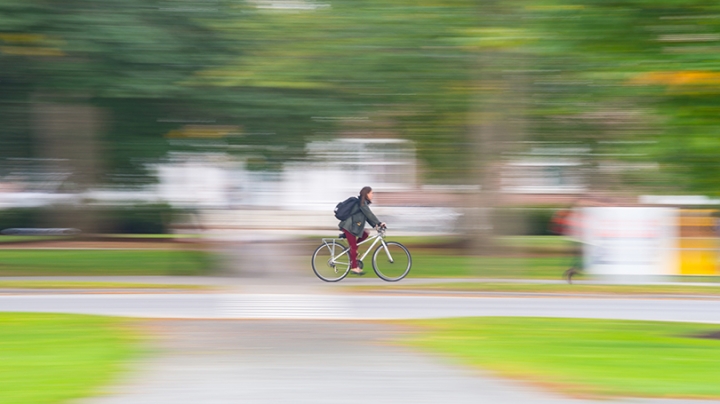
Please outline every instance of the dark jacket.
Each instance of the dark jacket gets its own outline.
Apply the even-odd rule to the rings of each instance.
[[[363,233],[366,221],[373,227],[374,227],[381,223],[369,208],[370,201],[360,206],[360,204],[356,205],[351,212],[351,216],[347,219],[339,223],[339,228],[346,230],[357,237],[361,237]]]

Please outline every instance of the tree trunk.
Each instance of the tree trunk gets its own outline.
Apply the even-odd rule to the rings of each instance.
[[[497,234],[498,216],[495,208],[502,206],[501,183],[502,170],[506,160],[505,154],[516,149],[524,134],[523,115],[524,85],[522,72],[518,70],[518,65],[522,58],[518,55],[499,51],[487,51],[480,55],[480,73],[478,98],[476,108],[471,117],[471,136],[475,157],[470,176],[473,184],[479,186],[479,192],[468,198],[469,224],[467,236],[471,241],[469,245],[470,253],[483,255],[499,251],[494,239]],[[521,216],[517,215],[512,216],[505,214],[501,226],[517,231],[524,227]]]
[[[70,193],[83,193],[97,183],[98,168],[96,139],[102,119],[100,110],[93,106],[77,103],[62,103],[38,99],[33,104],[33,124],[35,136],[36,156],[41,160],[42,174],[49,177],[47,192]],[[97,219],[87,205],[88,201],[82,200],[79,207],[54,207],[43,221],[46,227],[71,227],[80,229],[84,233],[95,233],[99,231]]]

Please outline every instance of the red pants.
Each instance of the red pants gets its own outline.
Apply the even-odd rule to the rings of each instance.
[[[369,235],[368,231],[363,231],[363,235],[359,239],[347,230],[343,229],[342,230],[346,237],[348,241],[350,249],[351,268],[358,268],[357,257],[358,243],[364,241]]]

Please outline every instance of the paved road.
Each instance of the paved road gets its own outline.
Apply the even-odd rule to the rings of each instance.
[[[484,372],[458,366],[448,359],[420,353],[397,345],[396,339],[411,331],[390,325],[370,322],[278,320],[256,321],[176,320],[172,321],[152,321],[150,329],[157,331],[157,354],[140,364],[140,372],[134,373],[104,396],[83,400],[79,404],[166,404],[306,403],[391,404],[403,403],[504,404],[604,404],[608,402],[566,398],[520,383],[496,378]],[[620,404],[640,403],[658,404],[701,403],[695,401],[639,400],[611,401]]]
[[[241,319],[245,318],[286,319],[298,318],[306,319],[366,320],[471,316],[532,316],[677,321],[720,323],[720,300],[643,299],[636,298],[554,298],[411,296],[309,294],[267,294],[57,294],[0,296],[0,311],[37,312],[55,312],[153,318]]]
[[[144,371],[117,388],[114,394],[81,402],[85,404],[228,403],[435,403],[477,403],[480,396],[494,403],[524,403],[536,396],[519,385],[490,378],[478,378],[469,370],[453,366],[441,359],[422,355],[389,344],[388,339],[397,336],[398,329],[370,323],[307,321],[261,321],[263,322],[191,321],[168,322],[161,325],[165,336],[161,356],[143,364]]]

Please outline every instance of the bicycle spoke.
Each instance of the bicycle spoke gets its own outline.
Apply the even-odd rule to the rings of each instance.
[[[346,247],[340,243],[334,242],[329,243],[325,243],[316,249],[312,257],[312,265],[314,273],[321,279],[328,282],[335,282],[341,280],[348,274],[350,267],[350,262]]]
[[[411,255],[407,249],[402,244],[395,242],[386,242],[385,246],[381,245],[375,250],[372,259],[373,268],[378,276],[384,280],[389,281],[397,281],[403,278],[409,273],[412,263]]]

